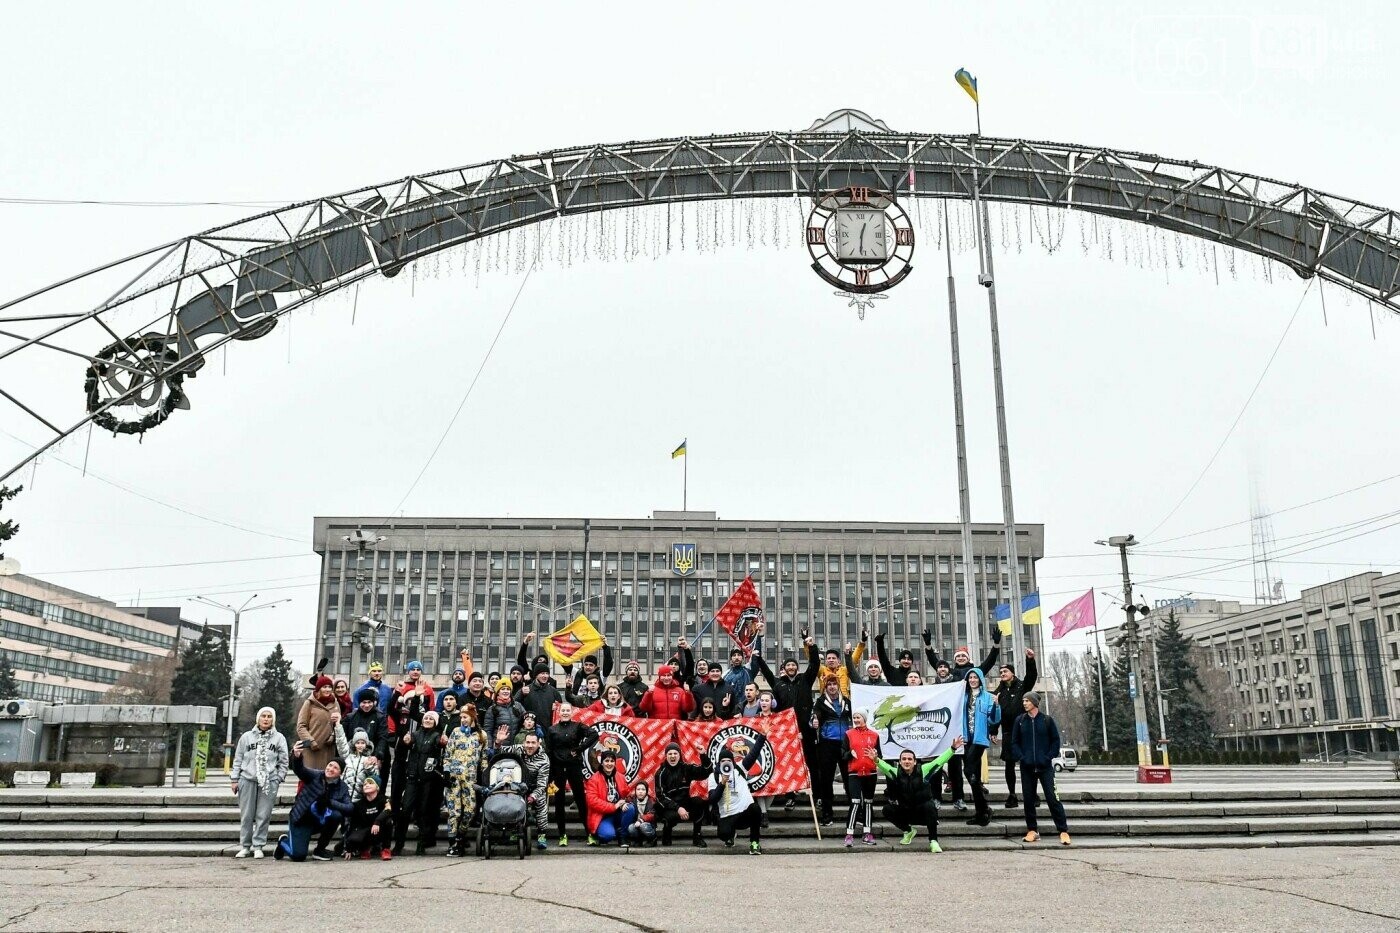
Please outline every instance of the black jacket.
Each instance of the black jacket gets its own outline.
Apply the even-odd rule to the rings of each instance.
[[[1057,725],[1052,717],[1040,711],[1034,718],[1024,713],[1016,721],[1012,729],[1010,742],[1020,763],[1026,766],[1039,769],[1050,768],[1061,750],[1061,739]]]
[[[625,678],[618,683],[624,702],[633,709],[635,716],[645,716],[640,710],[640,702],[642,697],[650,687],[641,677],[634,684]]]
[[[910,670],[917,670],[912,666],[906,669],[897,664],[892,664],[889,657],[885,643],[885,632],[880,632],[875,637],[876,657],[881,666],[885,679],[890,685],[903,686],[907,684],[907,676]],[[925,649],[926,656],[933,654],[930,648]]]
[[[352,739],[358,729],[365,731],[369,740],[372,753],[382,761],[386,760],[390,743],[390,739],[386,715],[378,710],[377,706],[368,714],[361,712],[357,706],[341,723],[347,739]]]
[[[696,705],[697,716],[705,699],[710,699],[714,705],[716,716],[721,719],[731,718],[737,714],[737,708],[732,701],[733,697],[728,684],[721,680],[712,682],[707,678],[704,682],[698,683],[692,690]],[[728,697],[732,700],[729,705],[724,705],[724,697]]]
[[[444,734],[440,724],[428,730],[419,725],[412,730],[412,742],[407,748],[407,780],[412,783],[427,780],[441,774],[443,747],[438,741]]]
[[[598,741],[599,736],[595,729],[574,721],[556,723],[548,727],[545,738],[545,743],[550,759],[562,769],[581,765],[584,753]]]
[[[479,724],[484,722],[485,715],[490,709],[493,702],[493,697],[490,691],[483,689],[479,695],[474,696],[468,691],[466,699],[475,705],[477,710],[476,722]]]
[[[685,805],[690,798],[690,782],[707,779],[711,773],[711,768],[705,764],[689,764],[682,759],[675,767],[664,762],[657,772],[653,781],[656,801],[661,808],[672,810]]]
[[[896,773],[892,776],[886,774],[885,781],[886,799],[893,805],[906,807],[918,807],[933,801],[933,791],[929,779],[923,774],[923,766],[917,764],[911,773],[907,773],[896,766]]]
[[[571,688],[574,693],[578,693],[582,690],[583,682],[587,675],[581,662],[577,665],[571,665],[564,668],[565,672],[568,677],[567,685]],[[605,643],[602,650],[602,659],[601,663],[595,672],[599,674],[600,680],[606,682],[606,678],[613,672],[613,656],[611,648]]]
[[[534,713],[537,725],[546,729],[553,719],[554,704],[565,701],[563,693],[549,679],[542,685],[532,679],[528,685],[529,690],[528,694],[523,691],[517,696],[517,700],[527,712]]]
[[[352,804],[344,780],[326,781],[324,770],[307,768],[301,756],[291,755],[291,768],[302,782],[291,809],[289,822],[294,825],[310,819],[321,819],[331,811],[338,813],[342,818],[351,814]],[[313,805],[318,813],[313,813]]]
[[[1024,712],[1022,703],[1025,693],[1033,690],[1037,680],[1038,671],[1035,658],[1028,658],[1026,664],[1026,674],[1024,680],[1015,678],[1008,682],[999,684],[996,695],[1001,711],[1001,722],[992,728],[992,734],[1000,733],[1003,740],[1001,744],[1000,757],[1003,761],[1017,761],[1011,740],[1013,727],[1018,717]]]
[[[997,664],[999,657],[1001,636],[999,628],[994,625],[991,631],[993,646],[978,667],[982,674],[985,685],[986,678]],[[949,660],[952,678],[956,681],[965,679],[966,674],[974,669],[972,664],[955,665]],[[926,653],[931,654],[930,662],[933,667],[937,667],[939,660],[935,650],[929,648]]]
[[[347,838],[351,833],[367,831],[372,825],[379,825],[381,829],[381,838],[386,846],[390,841],[385,829],[392,817],[386,795],[380,791],[372,802],[363,796],[355,802],[345,827],[345,834]]]

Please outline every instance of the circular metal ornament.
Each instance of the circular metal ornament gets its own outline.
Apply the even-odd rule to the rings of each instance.
[[[857,294],[872,294],[887,290],[898,284],[911,272],[915,238],[912,221],[893,196],[867,187],[852,186],[838,189],[817,198],[809,215],[805,236],[814,271],[828,283],[842,290]]]

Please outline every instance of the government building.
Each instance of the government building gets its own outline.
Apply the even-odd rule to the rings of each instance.
[[[1228,747],[1250,747],[1268,750],[1297,750],[1305,757],[1331,758],[1352,753],[1379,755],[1400,751],[1397,735],[1400,716],[1400,575],[1369,572],[1303,590],[1298,599],[1266,605],[1242,606],[1204,600],[1173,608],[1181,620],[1183,632],[1205,651],[1208,662],[1227,676],[1231,687],[1225,720],[1215,722],[1217,738]]]
[[[935,644],[944,654],[969,640],[964,614],[960,524],[720,520],[713,511],[657,512],[645,519],[316,517],[313,548],[323,557],[316,640],[337,675],[362,676],[371,658],[386,664],[386,680],[395,680],[407,660],[418,659],[429,676],[445,680],[465,646],[483,671],[507,671],[526,632],[543,636],[582,613],[594,621],[621,660],[636,658],[649,673],[669,656],[681,635],[689,638],[698,659],[727,656],[729,638],[715,625],[696,640],[723,601],[750,575],[763,598],[768,634],[764,651],[769,661],[796,653],[801,631],[809,630],[821,648],[857,641],[862,624],[891,630],[890,649],[921,647],[920,632],[930,628]],[[981,622],[977,643],[986,647],[992,606],[1011,596],[1002,525],[973,525],[973,577]],[[1035,590],[1035,562],[1043,553],[1043,525],[1022,525],[1017,529],[1022,593]],[[917,649],[918,668],[928,667]]]

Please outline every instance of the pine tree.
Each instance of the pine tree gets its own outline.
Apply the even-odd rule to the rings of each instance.
[[[8,658],[4,652],[0,652],[0,699],[10,699],[19,697],[19,688],[14,669],[9,662]]]
[[[0,524],[0,544],[13,538],[18,532],[20,526],[12,520],[2,520]],[[23,490],[23,486],[12,488],[5,486],[0,486],[0,509],[3,509],[4,503],[18,495]],[[0,559],[4,558],[3,550],[0,550]]]
[[[1197,652],[1192,641],[1182,634],[1180,623],[1173,610],[1156,632],[1153,645],[1158,665],[1163,693],[1167,700],[1166,725],[1172,748],[1191,749],[1208,749],[1213,747],[1214,729],[1197,663]]]
[[[232,667],[232,661],[227,641],[214,635],[207,628],[198,639],[188,645],[181,656],[179,666],[171,681],[170,702],[175,705],[192,705],[213,706],[218,713],[212,736],[215,743],[222,742],[227,732],[227,720],[222,714],[222,705],[227,696]]]
[[[291,661],[287,658],[279,642],[263,663],[262,676],[258,698],[258,707],[270,707],[276,712],[276,728],[286,736],[294,736],[296,716],[299,710],[297,690]]]

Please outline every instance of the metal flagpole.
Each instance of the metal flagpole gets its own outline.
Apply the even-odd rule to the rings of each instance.
[[[1004,527],[1013,627],[1010,648],[1013,659],[1019,656],[1017,633],[1021,627],[1014,624],[1021,618],[1021,585],[1011,482],[998,318],[989,220],[980,196],[980,173],[974,163],[973,184],[974,221],[978,234],[977,240],[982,270],[978,281],[987,289],[992,350]],[[980,101],[978,107],[978,128],[980,137]]]
[[[1102,749],[1106,754],[1109,748],[1106,721],[1106,709],[1102,666],[1102,650],[1099,637],[1099,629],[1095,620],[1094,633],[1096,660],[1096,664],[1101,712]]]
[[[955,285],[951,260],[951,243],[947,210],[945,205],[944,217],[949,316],[955,413],[955,425],[964,583],[963,613],[968,635],[969,652],[975,657],[979,655],[978,635],[979,626],[972,555],[972,537],[970,513],[970,502],[958,325]],[[953,634],[956,642],[956,625]]]
[[[688,511],[688,439],[686,443],[686,448],[682,456],[683,461],[683,507],[682,511]]]

